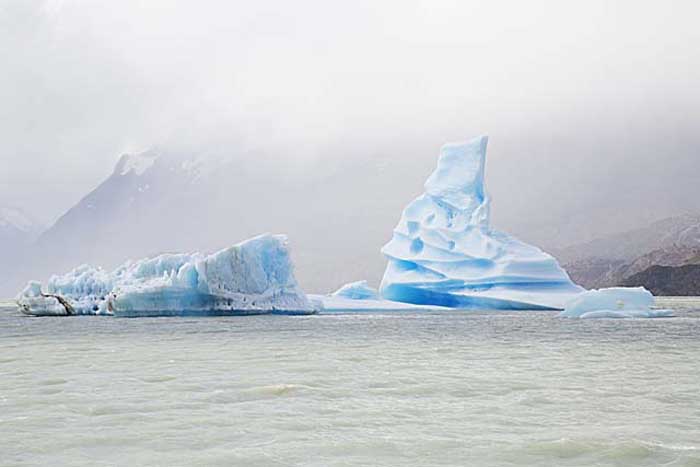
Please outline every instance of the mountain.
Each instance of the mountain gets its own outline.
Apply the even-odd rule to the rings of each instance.
[[[42,228],[41,224],[35,220],[22,210],[12,207],[0,206],[0,246],[15,245],[25,243],[30,243],[38,234]]]
[[[43,228],[42,224],[20,209],[12,207],[2,206],[0,209],[0,288],[10,280],[11,273],[14,264],[25,252],[40,233]]]
[[[621,271],[628,265],[624,260],[614,259],[609,259],[593,257],[567,263],[563,265],[573,282],[582,286],[588,289],[609,287],[618,283]]]
[[[643,286],[649,290],[655,295],[668,296],[700,296],[700,264],[695,263],[676,267],[655,265],[628,277],[623,280],[620,285],[629,286]]]
[[[576,283],[588,288],[599,288],[634,283],[632,277],[655,266],[676,267],[697,263],[700,256],[700,217],[692,215],[686,215],[665,219],[654,223],[647,227],[599,239],[567,248],[559,252],[559,257],[564,258],[564,266]],[[678,285],[683,289],[683,284]]]
[[[405,165],[385,166],[380,160],[371,161],[349,157],[329,158],[312,162],[286,161],[254,153],[222,154],[215,152],[176,151],[170,148],[156,148],[141,154],[122,156],[110,175],[62,216],[33,243],[31,251],[23,255],[8,281],[0,285],[0,296],[13,296],[31,279],[46,280],[52,274],[65,272],[83,263],[112,268],[129,259],[151,256],[166,252],[214,251],[262,233],[286,233],[289,237],[297,277],[304,290],[324,292],[350,281],[365,277],[378,284],[385,261],[378,249],[389,237],[404,200],[414,195],[413,190],[420,182],[413,183]],[[408,181],[381,198],[363,196],[364,191],[380,193],[387,183],[389,169],[392,177],[400,177]]]
[[[700,248],[700,215],[692,214],[686,214],[660,220],[648,226],[596,239],[588,242],[567,247],[552,252],[564,263],[569,264],[578,261],[594,258],[602,258],[608,260],[621,260],[630,262],[639,257],[655,250],[670,248],[675,246]]]

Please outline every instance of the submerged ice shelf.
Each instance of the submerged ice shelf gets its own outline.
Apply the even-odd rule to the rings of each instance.
[[[468,309],[562,309],[565,303],[584,289],[575,285],[553,257],[534,247],[490,227],[489,199],[484,184],[487,137],[482,136],[465,143],[447,144],[442,147],[437,167],[425,184],[425,192],[406,207],[389,243],[381,250],[389,261],[380,288],[381,297],[389,300],[422,305],[432,305]]]
[[[133,262],[128,262],[111,272],[85,264],[62,276],[54,276],[49,280],[46,293],[42,292],[40,283],[33,281],[29,283],[17,300],[23,312],[36,315],[104,314],[120,316],[150,316],[283,313],[308,314],[317,312],[319,305],[310,301],[296,282],[285,235],[261,235],[210,255],[195,254],[166,254]]]

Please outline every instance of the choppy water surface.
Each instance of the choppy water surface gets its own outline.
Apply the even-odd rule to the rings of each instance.
[[[100,317],[28,318],[8,309],[0,312],[0,465],[5,466],[138,466],[248,466],[613,465],[647,466],[658,465],[700,466],[700,311],[700,301],[669,302],[680,310],[678,318],[650,320],[566,320],[547,312],[497,313],[376,313],[323,315],[307,317],[171,318],[120,319]]]

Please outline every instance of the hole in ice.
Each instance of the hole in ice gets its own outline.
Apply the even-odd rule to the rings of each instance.
[[[419,238],[415,238],[411,243],[410,249],[411,253],[416,254],[420,253],[423,249],[424,246],[424,242]]]
[[[455,213],[451,211],[449,211],[447,215],[447,227],[453,227],[453,220],[455,216]]]
[[[435,218],[435,213],[433,213],[426,217],[425,222],[427,224],[431,224],[434,222]]]
[[[420,226],[418,222],[412,221],[408,221],[407,223],[407,227],[410,235],[411,235],[415,234],[418,230]]]
[[[448,244],[448,249],[450,250],[454,250],[456,243],[453,241],[449,241]]]

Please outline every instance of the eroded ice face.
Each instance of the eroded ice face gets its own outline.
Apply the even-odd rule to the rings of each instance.
[[[383,298],[411,303],[467,308],[527,309],[562,308],[565,302],[583,289],[575,285],[553,257],[504,233],[490,230],[489,198],[484,187],[487,137],[481,136],[465,143],[454,143],[443,146],[436,169],[425,183],[426,192],[417,198],[406,207],[390,241],[381,249],[389,261],[380,289]]]
[[[298,285],[294,275],[286,237],[282,235],[262,235],[209,255],[194,253],[166,254],[133,262],[128,262],[111,272],[85,264],[64,275],[52,277],[48,284],[48,293],[63,298],[75,314],[122,314],[130,316],[148,316],[202,313],[232,312],[251,313],[272,311],[308,313],[316,311]],[[48,305],[55,307],[54,300],[40,300],[36,298],[38,285],[33,283],[17,298],[34,314],[48,314]]]

